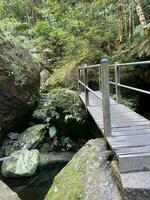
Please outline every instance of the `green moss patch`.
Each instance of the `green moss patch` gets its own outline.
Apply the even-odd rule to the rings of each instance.
[[[85,175],[83,172],[86,168],[86,162],[80,158],[77,158],[77,159],[70,163],[57,175],[51,188],[46,198],[46,200],[78,200],[83,199],[83,194],[84,186],[86,179]]]
[[[66,87],[70,89],[76,89],[77,87],[77,67],[81,61],[82,59],[79,60],[69,61],[65,64],[59,68],[55,70],[55,71],[41,88],[42,91],[47,92],[51,90],[52,89],[59,87]]]

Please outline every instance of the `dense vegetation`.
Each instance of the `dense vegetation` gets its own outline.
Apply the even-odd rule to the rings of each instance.
[[[40,0],[10,0],[0,0],[0,28],[13,35],[15,39],[20,41],[24,46],[30,50],[36,61],[38,61],[42,69],[44,68],[48,69],[51,73],[56,70],[56,72],[46,84],[43,90],[51,89],[57,86],[68,86],[72,88],[75,88],[74,84],[66,83],[69,78],[70,81],[70,71],[75,68],[76,63],[97,63],[103,55],[107,54],[110,58],[111,62],[139,60],[147,60],[150,56],[150,16],[149,12],[150,6],[148,0],[94,0]],[[149,88],[149,77],[147,69],[142,70],[137,70],[135,74],[132,70],[126,68],[126,70],[123,78],[134,85]],[[68,76],[66,78],[66,72],[69,72]]]
[[[36,57],[40,58],[42,57],[45,63],[53,69],[59,66],[64,60],[72,58],[79,58],[83,57],[93,61],[97,61],[101,55],[106,54],[110,55],[111,57],[117,55],[117,59],[126,56],[124,55],[136,58],[149,56],[150,52],[149,39],[149,32],[150,24],[148,23],[150,19],[149,11],[150,5],[148,4],[148,0],[141,1],[137,0],[95,0],[97,1],[89,0],[84,1],[82,0],[73,0],[69,1],[65,0],[62,1],[58,0],[34,0],[30,1],[18,0],[0,0],[0,27],[11,33],[17,39],[21,41]],[[140,13],[138,6],[142,9]]]

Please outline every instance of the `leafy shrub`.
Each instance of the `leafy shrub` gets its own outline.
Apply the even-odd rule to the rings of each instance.
[[[49,124],[52,125],[56,123],[56,121],[60,121],[60,124],[62,121],[62,124],[66,124],[71,122],[74,121],[78,123],[84,123],[85,117],[85,112],[81,101],[77,93],[77,92],[66,89],[58,89],[58,88],[53,90],[49,93],[45,94],[41,94],[41,99],[37,108],[34,112],[33,115],[33,119],[41,121],[45,121],[44,122]]]

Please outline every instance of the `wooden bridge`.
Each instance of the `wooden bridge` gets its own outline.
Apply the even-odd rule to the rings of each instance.
[[[125,85],[120,83],[120,68],[127,66],[129,67],[141,65],[141,66],[145,65],[150,64],[150,61],[139,62],[118,64],[110,65],[109,64],[107,59],[102,59],[101,64],[88,66],[86,65],[78,67],[78,89],[80,96],[86,107],[86,108],[93,118],[95,122],[99,128],[102,132],[105,138],[111,149],[112,149],[118,160],[119,169],[121,173],[137,171],[143,171],[147,170],[150,171],[150,121],[120,103],[121,101],[121,95],[120,91],[121,87],[150,95],[150,91],[148,91]],[[88,70],[98,68],[99,75],[99,91],[93,91],[88,85]],[[116,96],[116,100],[113,100],[110,96],[110,92],[109,85],[112,84],[115,86]],[[115,68],[115,82],[109,81],[109,74],[110,68]]]

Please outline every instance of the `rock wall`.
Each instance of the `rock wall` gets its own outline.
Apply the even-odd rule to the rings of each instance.
[[[38,70],[38,66],[34,63],[31,56],[27,50],[23,49],[19,43],[15,41],[13,37],[7,35],[0,30],[0,139],[4,135],[8,133],[12,128],[18,126],[22,126],[26,118],[30,113],[34,107],[35,101],[38,97],[38,92],[40,85],[40,78]]]

